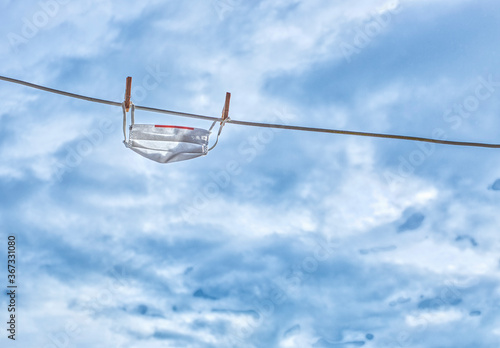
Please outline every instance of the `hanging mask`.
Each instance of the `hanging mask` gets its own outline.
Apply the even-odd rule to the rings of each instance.
[[[210,134],[217,121],[213,123],[209,130],[188,127],[144,124],[135,124],[135,106],[131,103],[131,124],[129,128],[129,136],[127,141],[126,127],[127,123],[125,105],[122,104],[124,117],[123,121],[124,143],[126,147],[146,158],[161,163],[167,163],[187,160],[206,155],[217,145],[220,134],[225,121],[221,123],[215,144],[210,149],[208,146]]]

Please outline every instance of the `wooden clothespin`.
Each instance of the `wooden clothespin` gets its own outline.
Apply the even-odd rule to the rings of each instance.
[[[221,124],[225,122],[228,118],[229,110],[230,103],[231,93],[227,92],[226,95],[225,104],[222,113],[222,120]]]
[[[128,76],[126,80],[126,84],[125,101],[125,108],[127,112],[129,111],[130,107],[131,92],[132,82],[132,77]]]

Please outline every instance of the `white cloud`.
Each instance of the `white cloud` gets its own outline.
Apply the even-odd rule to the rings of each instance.
[[[419,327],[429,325],[438,325],[445,324],[459,320],[463,318],[463,314],[456,310],[449,310],[445,311],[441,311],[430,313],[426,313],[415,315],[406,316],[405,320],[406,324],[412,327]]]

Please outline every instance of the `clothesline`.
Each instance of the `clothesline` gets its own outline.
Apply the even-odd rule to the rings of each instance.
[[[500,148],[500,144],[495,144],[457,141],[444,140],[420,137],[401,135],[376,133],[320,128],[264,123],[234,120],[229,118],[225,123],[246,126],[270,128],[293,130],[320,133],[338,134],[367,137],[393,139],[423,142],[447,145],[460,146],[491,148]],[[0,80],[22,85],[48,92],[88,101],[98,103],[121,107],[123,102],[117,102],[96,98],[81,95],[51,88],[3,76],[0,76]],[[222,120],[221,118],[181,112],[136,105],[135,109],[149,112],[162,113],[176,116],[200,119],[210,121],[217,121]]]

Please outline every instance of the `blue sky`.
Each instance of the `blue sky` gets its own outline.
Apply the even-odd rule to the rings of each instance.
[[[1,82],[2,105],[0,112],[0,258],[6,263],[7,235],[16,234],[18,265],[18,341],[13,344],[2,329],[1,347],[238,347],[353,347],[382,348],[495,347],[500,345],[500,261],[499,246],[500,161],[497,150],[416,144],[411,142],[260,129],[227,124],[217,148],[206,157],[162,166],[123,147],[121,108],[85,102]],[[232,93],[230,117],[240,120],[402,134],[455,140],[500,143],[499,3],[492,0],[390,1],[267,0],[247,2],[240,0],[119,2],[44,0],[37,2],[2,1],[1,41],[2,75],[104,99],[122,101],[126,76],[134,77],[132,99],[136,104],[219,117],[227,90]],[[209,128],[208,122],[137,111],[136,122]],[[8,297],[2,296],[0,316],[6,322]],[[8,274],[0,272],[4,290]]]

